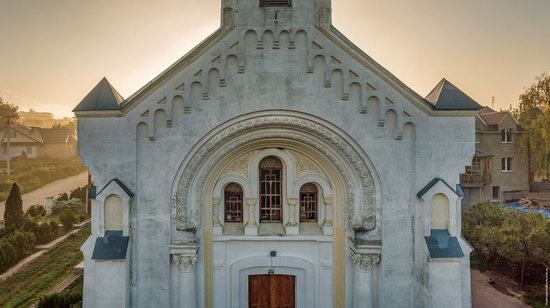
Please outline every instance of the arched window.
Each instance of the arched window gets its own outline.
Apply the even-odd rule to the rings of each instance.
[[[110,195],[105,199],[104,204],[104,222],[106,231],[123,231],[123,203],[121,198],[116,195]]]
[[[260,222],[282,222],[282,163],[278,158],[270,156],[265,158],[260,162],[259,167],[260,203]]]
[[[313,183],[309,183],[302,186],[300,190],[299,200],[300,202],[300,222],[316,222],[318,218],[318,196],[317,189],[316,185],[312,184]]]
[[[240,185],[233,183],[226,185],[224,193],[225,207],[224,214],[225,218],[225,222],[242,222],[243,216],[243,191]]]

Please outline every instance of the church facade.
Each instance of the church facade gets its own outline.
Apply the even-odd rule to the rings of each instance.
[[[82,247],[85,260],[84,281],[84,307],[252,307],[471,307],[469,259],[471,248],[461,235],[459,175],[474,157],[474,118],[479,106],[450,83],[442,82],[424,99],[363,53],[331,25],[331,0],[222,0],[222,26],[206,40],[129,98],[124,99],[105,78],[74,109],[78,119],[79,153],[93,177],[92,234]]]

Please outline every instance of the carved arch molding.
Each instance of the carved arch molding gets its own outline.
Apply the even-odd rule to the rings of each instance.
[[[304,144],[316,150],[326,158],[340,174],[345,188],[345,203],[347,215],[346,226],[348,230],[363,230],[368,231],[377,229],[377,222],[380,218],[380,212],[377,208],[376,185],[368,163],[368,158],[361,148],[345,138],[343,133],[338,133],[327,125],[320,124],[321,120],[294,114],[275,114],[271,112],[252,116],[248,115],[239,121],[233,121],[207,135],[183,162],[183,171],[178,172],[179,179],[173,199],[173,221],[177,230],[181,231],[194,232],[201,228],[202,206],[208,200],[203,200],[205,193],[204,188],[209,176],[223,158],[243,146],[260,140],[277,139],[284,139]]]

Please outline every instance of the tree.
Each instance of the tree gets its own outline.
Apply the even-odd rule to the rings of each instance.
[[[65,229],[65,230],[69,230],[73,228],[74,223],[76,222],[76,218],[74,214],[70,211],[68,210],[64,210],[60,216],[60,220],[63,225]]]
[[[536,77],[535,83],[525,90],[520,96],[520,107],[517,115],[520,123],[524,129],[525,134],[521,144],[523,150],[533,155],[534,160],[532,164],[533,172],[543,175],[550,176],[550,76],[547,72]]]
[[[503,257],[513,262],[517,262],[521,265],[520,276],[520,287],[523,291],[525,283],[525,271],[527,263],[539,263],[543,260],[549,257],[550,251],[544,251],[543,242],[549,238],[547,232],[549,224],[544,216],[533,212],[527,213],[523,213],[512,211],[507,214],[499,230],[498,247],[497,252]]]
[[[20,189],[20,187],[14,182],[11,188],[7,199],[5,205],[4,219],[5,223],[5,227],[16,226],[14,227],[18,228],[22,227],[24,221],[23,204]]]
[[[11,122],[12,121],[19,118],[18,112],[19,108],[19,107],[6,101],[4,101],[0,96],[0,117],[3,118],[3,124],[7,124],[7,118],[11,118]]]

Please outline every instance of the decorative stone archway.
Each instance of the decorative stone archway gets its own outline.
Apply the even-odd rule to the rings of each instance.
[[[189,154],[181,165],[173,185],[173,230],[191,235],[203,242],[205,307],[212,307],[212,258],[211,254],[212,236],[212,196],[219,172],[220,164],[231,155],[243,148],[259,144],[270,144],[275,148],[281,145],[300,145],[316,153],[332,171],[335,181],[341,186],[334,189],[333,205],[335,209],[334,230],[334,265],[333,269],[334,297],[334,306],[341,306],[344,302],[344,278],[346,251],[346,236],[353,240],[356,231],[369,232],[372,238],[381,239],[380,229],[377,223],[381,217],[380,197],[379,182],[374,167],[361,147],[344,132],[335,126],[323,120],[306,114],[286,111],[269,111],[245,115],[224,123],[205,136]]]

